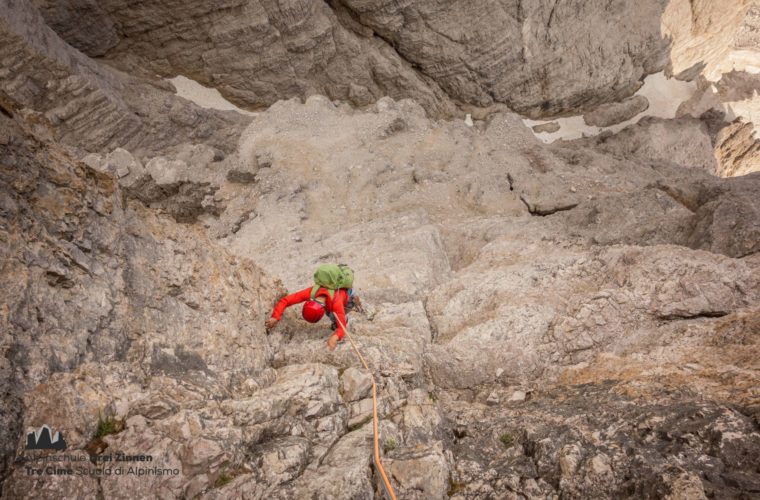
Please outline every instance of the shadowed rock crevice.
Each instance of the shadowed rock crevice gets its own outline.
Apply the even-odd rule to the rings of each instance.
[[[560,212],[571,210],[579,205],[576,203],[571,203],[569,204],[543,208],[534,204],[527,200],[525,196],[521,195],[520,200],[524,203],[528,210],[531,215],[536,216],[548,216]]]

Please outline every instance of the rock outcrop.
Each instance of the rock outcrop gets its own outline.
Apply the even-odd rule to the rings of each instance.
[[[44,134],[58,142],[93,152],[122,147],[138,153],[159,151],[184,142],[205,142],[226,150],[234,149],[236,137],[249,120],[236,113],[220,112],[203,109],[167,93],[168,87],[157,87],[155,82],[130,76],[97,63],[64,42],[46,24],[39,12],[28,2],[4,0],[0,4],[3,14],[0,24],[0,43],[3,47],[0,57],[0,101],[7,110],[23,115],[27,122],[36,124],[38,134]],[[80,16],[72,16],[72,22],[80,23]]]
[[[72,45],[88,55],[106,57],[120,67],[147,67],[163,76],[186,75],[219,89],[231,102],[250,107],[268,106],[279,99],[318,93],[363,107],[383,96],[412,97],[433,114],[450,114],[453,101],[484,107],[501,103],[530,116],[549,116],[573,110],[589,108],[633,94],[645,75],[662,70],[667,63],[668,40],[661,35],[659,20],[667,2],[652,0],[637,3],[590,1],[559,3],[550,0],[530,3],[491,1],[442,7],[432,1],[397,4],[392,2],[343,0],[330,2],[227,0],[223,4],[189,3],[176,8],[153,2],[131,2],[126,8],[120,0],[93,3],[88,0],[34,1],[50,26]],[[565,57],[557,57],[557,51],[571,46]],[[577,30],[581,26],[593,25],[595,30]],[[82,24],[97,28],[84,30]]]
[[[712,2],[690,2],[683,0],[672,0],[668,5],[662,19],[663,32],[673,39],[670,57],[670,71],[681,78],[698,81],[699,89],[679,113],[700,116],[703,112],[721,116],[730,124],[722,130],[714,140],[716,156],[719,161],[718,175],[725,176],[739,175],[759,171],[758,156],[759,143],[757,119],[760,102],[760,79],[757,75],[757,58],[760,51],[760,38],[757,34],[760,23],[760,6],[752,0],[732,0],[716,4]]]
[[[166,216],[158,217],[139,202],[126,200],[113,178],[74,160],[63,150],[34,138],[10,119],[2,115],[1,181],[3,271],[0,279],[6,290],[2,319],[4,409],[2,421],[3,470],[7,472],[21,431],[38,420],[64,431],[69,448],[81,449],[87,445],[101,417],[127,418],[131,407],[142,407],[141,415],[173,414],[178,406],[163,396],[142,392],[153,383],[179,388],[183,383],[221,398],[266,369],[272,354],[264,343],[262,321],[277,289],[273,281],[247,260],[231,256],[205,237],[201,230],[182,227]],[[8,490],[12,495],[31,494],[46,481],[33,487],[20,468],[19,483],[11,478]]]
[[[649,107],[649,103],[645,96],[637,95],[636,96],[626,99],[618,103],[603,104],[583,117],[585,124],[594,126],[606,127],[626,121],[634,117],[645,110]]]

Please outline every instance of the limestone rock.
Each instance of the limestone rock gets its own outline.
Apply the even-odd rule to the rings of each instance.
[[[756,136],[754,125],[740,120],[727,126],[720,131],[717,138],[716,154],[719,158],[719,167],[716,172],[720,176],[727,177],[740,175],[760,171],[760,144]]]
[[[467,426],[467,435],[457,438],[453,447],[456,464],[452,469],[452,487],[465,498],[487,491],[496,496],[508,497],[514,490],[544,496],[555,494],[586,497],[613,497],[623,484],[636,493],[661,488],[665,494],[686,495],[689,491],[698,498],[700,493],[739,491],[717,476],[694,480],[691,471],[700,469],[705,460],[720,468],[746,449],[721,451],[709,458],[703,453],[714,445],[700,433],[725,425],[726,433],[735,432],[739,441],[748,445],[758,439],[752,434],[750,421],[727,408],[712,404],[683,407],[683,401],[651,406],[608,391],[616,386],[612,383],[606,387],[559,387],[529,401],[530,411],[510,412],[499,408],[452,401],[444,404],[446,416]],[[657,453],[656,448],[676,438],[685,440],[680,457]],[[692,428],[679,430],[669,427],[685,412],[695,416]],[[508,474],[498,472],[493,467],[495,459],[508,466]],[[634,448],[625,445],[631,435],[642,436]],[[646,459],[647,466],[628,469],[630,463]],[[550,422],[557,417],[566,424],[559,428]],[[511,438],[512,445],[505,450],[503,435]],[[519,478],[533,476],[540,478],[530,483]],[[629,472],[624,479],[619,472],[622,468]],[[757,476],[745,476],[744,481],[754,481]],[[583,409],[575,407],[581,401],[587,401]],[[615,421],[628,430],[615,428]]]
[[[354,402],[349,405],[349,417],[348,424],[349,428],[356,428],[365,424],[372,419],[372,414],[373,406],[371,397]]]
[[[695,225],[688,242],[691,246],[725,254],[734,257],[743,257],[757,252],[760,248],[760,202],[757,194],[760,183],[760,173],[754,173],[741,180],[732,180],[727,190],[700,206],[695,215]]]
[[[715,173],[718,167],[714,156],[710,135],[706,125],[697,119],[689,118],[683,118],[670,122],[666,125],[659,119],[646,117],[613,136],[598,138],[602,149],[627,157],[636,157],[657,162],[672,162],[685,166],[703,169],[711,173]]]
[[[448,482],[449,474],[448,468],[445,458],[440,452],[433,450],[416,450],[412,453],[402,454],[396,454],[394,458],[388,461],[389,472],[398,484],[400,494],[406,498],[423,499],[446,499],[449,486]]]
[[[590,472],[595,475],[603,475],[610,474],[612,471],[610,465],[610,460],[608,456],[602,453],[592,457],[588,465]]]
[[[616,103],[603,104],[592,111],[583,116],[584,122],[588,125],[602,127],[606,127],[626,121],[634,117],[648,108],[649,103],[645,96],[638,95]]]
[[[668,42],[661,37],[659,20],[665,6],[654,0],[635,6],[611,6],[602,1],[585,2],[580,8],[556,6],[546,0],[526,8],[487,1],[475,9],[462,7],[440,9],[430,2],[390,7],[381,2],[344,1],[336,4],[300,4],[291,0],[274,10],[262,1],[230,1],[222,12],[197,3],[171,13],[148,2],[136,2],[125,8],[116,0],[98,3],[97,7],[81,0],[54,3],[41,0],[36,2],[46,20],[65,40],[90,55],[107,55],[125,66],[134,56],[163,75],[191,74],[207,85],[213,83],[230,101],[251,106],[271,105],[278,99],[298,95],[304,98],[316,92],[364,106],[387,94],[395,98],[413,97],[434,114],[451,113],[451,99],[480,106],[501,103],[533,116],[553,115],[581,106],[592,106],[631,95],[642,77],[665,67]],[[579,22],[596,26],[592,35],[581,40],[575,36]],[[573,47],[561,61],[555,57],[556,45],[570,39]],[[99,28],[86,32],[78,29],[81,16],[89,24]],[[299,26],[294,30],[283,30],[283,26]],[[462,61],[477,61],[471,68]],[[266,56],[260,49],[269,46]]]
[[[578,468],[581,461],[581,449],[575,444],[566,446],[562,449],[559,461],[560,468],[563,480],[568,482],[572,480]]]
[[[344,371],[341,377],[342,396],[345,401],[355,401],[367,396],[372,385],[371,377],[369,373],[354,367],[350,367]]]
[[[255,182],[257,169],[249,167],[242,168],[234,168],[228,171],[227,176],[227,181],[243,184],[247,184]]]
[[[137,160],[127,151],[122,148],[115,148],[106,158],[106,168],[114,173],[120,179],[131,174],[139,174],[142,169],[141,163]]]
[[[5,69],[0,75],[0,89],[8,106],[35,117],[40,129],[53,136],[57,141],[91,152],[101,152],[121,148],[131,151],[160,149],[192,139],[199,140],[207,139],[226,149],[231,148],[231,130],[240,129],[248,120],[237,113],[224,113],[204,110],[159,90],[142,79],[117,72],[97,63],[69,45],[47,26],[42,16],[31,2],[16,2],[4,1],[3,6],[4,15],[0,23],[0,43],[6,48],[0,56],[0,66]],[[73,36],[80,47],[89,46],[98,54],[114,42],[113,32],[108,29],[113,24],[103,17],[107,12],[107,7],[87,2],[72,9],[70,5],[39,3],[45,13],[47,5],[55,18],[54,25],[66,36]],[[82,30],[82,23],[104,29]]]
[[[555,278],[537,277],[535,264],[527,263],[524,267],[513,263],[500,271],[474,269],[469,277],[464,274],[449,284],[438,288],[427,301],[432,326],[438,331],[437,340],[425,354],[427,366],[437,384],[462,388],[473,387],[496,378],[497,367],[504,369],[501,377],[516,381],[530,380],[543,370],[544,363],[538,353],[548,348],[546,359],[579,361],[592,345],[630,341],[631,331],[647,331],[644,325],[664,319],[721,316],[745,306],[755,300],[756,292],[751,291],[757,278],[739,261],[704,253],[679,254],[679,261],[671,260],[673,247],[656,247],[618,248],[596,256],[609,271],[607,284],[596,283],[592,289],[601,291],[574,305],[561,299],[551,300],[553,294],[568,294],[567,284],[574,288],[584,281],[576,279],[586,274],[582,269],[590,263],[571,254],[559,257],[551,264],[545,260],[540,266],[556,266]],[[477,300],[479,289],[463,286],[463,282],[474,279],[475,273],[481,286],[490,289],[490,301]],[[475,320],[463,320],[463,307],[468,307]],[[699,287],[700,293],[687,292],[695,286]],[[739,292],[728,283],[739,283]],[[629,312],[620,318],[621,307]],[[607,313],[612,307],[614,319]]]
[[[64,3],[49,2],[45,0],[37,0],[32,3],[45,14],[46,23],[71,45],[81,51],[91,56],[101,56],[105,54],[119,42],[119,36],[113,23],[108,20],[106,11],[97,3],[89,2],[81,2],[76,10]]]
[[[3,329],[18,347],[29,354],[14,361],[3,375],[6,386],[15,388],[5,401],[19,408],[25,393],[30,399],[27,425],[34,427],[44,423],[62,429],[71,447],[84,447],[98,421],[98,415],[119,397],[132,413],[140,410],[129,383],[115,375],[133,373],[122,363],[138,359],[142,369],[214,386],[219,378],[230,382],[242,373],[264,368],[268,355],[265,349],[254,345],[238,346],[235,338],[263,336],[263,327],[253,318],[262,316],[276,288],[250,261],[239,260],[213,244],[199,231],[186,232],[170,219],[158,217],[140,204],[125,204],[114,178],[75,161],[64,151],[30,137],[17,125],[3,116],[3,128],[12,132],[13,150],[3,150],[2,198],[16,201],[4,205],[5,254],[25,263],[3,271],[1,280],[12,295],[12,313]],[[80,374],[87,382],[75,391],[66,378],[52,380],[51,373],[69,371],[95,359],[112,374],[103,380],[111,389],[99,388],[100,370],[91,369]],[[20,413],[4,416],[3,428],[18,437],[23,427]],[[30,227],[46,233],[45,245],[32,245]],[[151,357],[161,354],[162,363],[152,364]],[[18,440],[2,438],[4,448]],[[165,402],[169,412],[177,407]],[[45,379],[49,383],[32,390]]]
[[[526,400],[527,394],[525,391],[518,390],[513,392],[509,399],[509,401],[517,402]]]
[[[760,489],[757,393],[760,286],[757,176],[720,178],[721,168],[737,173],[751,136],[718,107],[754,97],[754,78],[738,71],[710,87],[700,67],[677,69],[660,34],[663,9],[689,19],[695,36],[741,20],[741,35],[692,46],[699,54],[741,56],[726,39],[752,52],[755,10],[748,5],[730,19],[704,17],[705,2],[534,2],[436,6],[426,1],[388,5],[374,1],[313,2],[240,0],[167,9],[152,1],[3,2],[0,66],[0,257],[0,382],[5,390],[0,415],[0,474],[4,496],[142,498],[375,498],[383,495],[374,466],[369,379],[349,342],[327,351],[330,322],[307,324],[292,307],[266,336],[263,325],[278,296],[308,287],[318,262],[346,262],[356,270],[355,290],[365,309],[349,311],[349,330],[376,380],[381,459],[400,498],[477,498],[750,497]],[[698,93],[681,107],[677,119],[646,119],[617,133],[545,145],[507,106],[535,116],[594,114],[624,117],[641,99],[599,108],[632,95],[643,76],[672,64],[679,78],[697,78]],[[149,455],[161,474],[37,478],[26,470],[25,434],[44,424],[64,434],[70,452],[103,471],[111,454]],[[273,105],[250,116],[206,110],[174,95],[164,77],[186,74],[246,106]],[[716,167],[715,146],[729,163]],[[76,30],[77,12],[88,32]]]
[[[285,415],[301,412],[310,417],[320,417],[335,411],[335,407],[338,403],[338,383],[337,370],[329,366],[318,364],[309,365],[291,365],[279,370],[276,381],[270,386],[257,392],[252,398],[228,401],[222,405],[222,411],[231,416],[238,425],[249,425],[265,423],[275,420]]]
[[[532,128],[534,132],[539,133],[552,133],[556,132],[560,130],[561,126],[558,122],[550,122],[542,124],[533,126]]]
[[[428,397],[424,402],[408,404],[403,408],[399,422],[405,444],[410,447],[433,443],[443,439],[443,421],[438,408],[432,402]]]
[[[303,438],[293,437],[271,442],[266,444],[264,449],[260,453],[260,467],[265,477],[268,484],[279,484],[294,478],[300,474],[308,461],[308,454],[311,448],[309,441]]]
[[[282,495],[297,498],[305,498],[323,494],[327,498],[372,498],[374,489],[366,471],[370,463],[372,440],[371,426],[366,425],[341,437],[320,461],[316,467],[306,471],[299,477],[283,488]]]
[[[105,159],[102,155],[94,153],[89,153],[80,160],[92,169],[102,172],[106,172],[106,164]]]
[[[603,196],[579,204],[577,208],[562,215],[571,234],[581,236],[596,244],[606,245],[615,244],[635,244],[639,245],[670,244],[686,244],[692,232],[694,214],[692,210],[666,191],[652,187],[632,194]]]
[[[694,474],[684,473],[679,475],[670,482],[670,492],[665,498],[668,500],[683,500],[692,499],[707,500],[701,480]]]

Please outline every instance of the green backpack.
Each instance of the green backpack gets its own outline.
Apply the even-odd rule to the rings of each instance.
[[[354,274],[352,269],[348,266],[344,264],[321,264],[314,273],[314,285],[312,288],[310,297],[313,300],[316,296],[317,291],[322,287],[326,288],[331,299],[333,299],[335,290],[342,288],[348,289],[353,287]]]

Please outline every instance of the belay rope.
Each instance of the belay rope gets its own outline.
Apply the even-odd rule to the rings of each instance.
[[[380,460],[379,445],[378,416],[377,413],[377,390],[374,375],[351,336],[346,327],[336,314],[335,318],[344,331],[364,368],[369,372],[371,378],[372,386],[373,418],[374,451],[373,456],[373,461],[376,468],[380,474],[385,492],[390,500],[396,500],[395,493]]]

